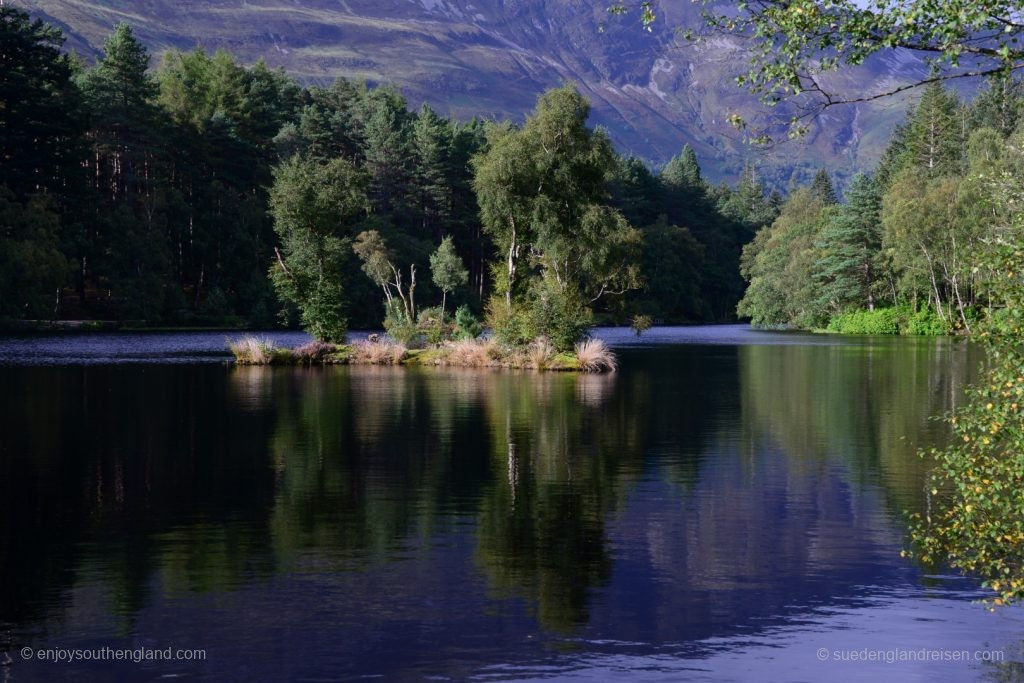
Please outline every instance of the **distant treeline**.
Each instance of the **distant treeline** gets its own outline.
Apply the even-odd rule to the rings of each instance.
[[[0,8],[0,244],[0,318],[141,320],[151,324],[267,324],[296,317],[294,307],[279,299],[270,277],[283,247],[270,212],[275,175],[295,180],[295,160],[344,161],[367,185],[362,228],[385,236],[398,261],[428,273],[430,256],[447,237],[468,271],[468,285],[452,292],[448,302],[482,311],[495,289],[495,236],[484,227],[473,175],[502,123],[445,119],[426,106],[413,113],[395,89],[339,80],[328,88],[306,87],[261,63],[241,66],[229,53],[167,52],[158,68],[150,71],[150,56],[126,24],[116,28],[94,67],[62,51],[62,32],[9,6]],[[616,209],[642,236],[638,289],[602,298],[595,306],[596,315],[619,320],[637,312],[668,321],[730,320],[744,289],[738,266],[742,246],[776,217],[781,197],[768,195],[749,168],[736,188],[706,184],[693,151],[686,148],[657,174],[638,159],[617,156],[592,194]],[[378,283],[363,275],[361,261],[350,248],[344,256],[348,324],[378,326],[383,316]],[[442,296],[428,276],[420,279],[418,297],[439,301]]]
[[[825,327],[841,332],[939,334],[954,330],[970,331],[975,322],[991,313],[991,256],[1007,239],[1012,216],[1006,211],[1006,185],[1024,171],[1024,90],[1018,82],[1002,76],[990,82],[971,103],[965,103],[938,82],[932,82],[895,132],[875,173],[854,178],[845,192],[845,203],[839,203],[827,173],[821,172],[810,186],[791,191],[776,221],[761,230],[743,252],[742,269],[749,286],[737,310],[758,324],[768,326]]]

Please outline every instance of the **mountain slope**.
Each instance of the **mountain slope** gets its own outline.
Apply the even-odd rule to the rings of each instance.
[[[565,82],[573,83],[594,103],[594,120],[608,128],[618,147],[660,164],[689,142],[712,177],[734,178],[746,158],[754,158],[774,182],[784,185],[792,170],[805,177],[825,163],[843,175],[875,161],[904,105],[891,101],[833,109],[816,121],[806,139],[767,151],[752,151],[725,119],[732,111],[756,119],[765,108],[732,82],[746,64],[742,47],[731,39],[717,38],[697,46],[679,45],[670,29],[698,22],[696,6],[686,1],[664,9],[655,33],[642,32],[634,19],[609,17],[602,3],[572,0],[23,0],[20,5],[62,27],[69,38],[68,47],[94,57],[110,29],[119,21],[129,22],[155,54],[174,48],[228,49],[248,63],[262,58],[305,82],[325,84],[339,76],[395,83],[415,107],[425,100],[442,113],[464,118],[475,115],[521,119],[542,89]],[[920,72],[916,59],[882,59],[844,78],[859,91],[870,91]]]

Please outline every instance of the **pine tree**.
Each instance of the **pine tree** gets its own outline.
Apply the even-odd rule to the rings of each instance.
[[[27,13],[9,6],[0,6],[0,181],[20,196],[47,189],[56,190],[64,185],[70,176],[76,176],[81,154],[81,113],[78,109],[78,93],[72,82],[72,65],[70,59],[59,51],[65,39],[59,30],[38,20],[31,20]]]
[[[412,185],[415,157],[411,132],[411,116],[408,111],[405,99],[394,90],[378,89],[371,92],[364,102],[363,125],[365,162],[371,178],[371,198],[375,211],[386,214],[395,213],[401,215],[409,209],[408,202]]]
[[[759,228],[771,223],[778,214],[777,210],[766,197],[765,189],[759,180],[754,165],[748,162],[744,167],[739,181],[735,190],[727,192],[720,201],[719,209],[725,216],[742,224],[751,235]]]
[[[964,137],[962,128],[958,122],[959,102],[955,94],[946,90],[938,81],[927,86],[917,106],[909,120],[904,165],[910,165],[929,177],[958,174],[962,168]]]
[[[436,114],[428,105],[424,103],[413,125],[413,147],[415,151],[415,179],[423,230],[422,237],[429,235],[435,238],[440,236],[450,219],[452,198],[450,159],[453,138],[451,126]]]
[[[1024,83],[1007,75],[999,74],[990,78],[986,87],[979,92],[972,105],[972,128],[992,128],[1006,137],[1013,133],[1017,126],[1024,108]]]
[[[815,244],[818,254],[814,277],[819,286],[818,305],[831,315],[850,307],[874,309],[874,287],[877,276],[876,263],[881,247],[881,196],[871,177],[856,175],[847,192],[847,203],[830,212]]]
[[[451,213],[449,221],[450,231],[455,236],[457,245],[461,248],[470,271],[470,287],[481,302],[484,298],[488,275],[487,261],[494,248],[490,236],[484,231],[480,217],[480,209],[473,186],[473,170],[472,159],[486,148],[485,123],[475,118],[464,124],[453,123],[452,142],[449,158],[449,185],[451,189]]]
[[[683,148],[680,154],[672,158],[665,166],[660,174],[663,181],[672,185],[684,187],[691,189],[703,189],[705,184],[696,154],[688,143]]]
[[[826,169],[820,168],[815,175],[811,185],[811,192],[825,204],[828,205],[836,204],[838,200],[836,193],[829,174]]]

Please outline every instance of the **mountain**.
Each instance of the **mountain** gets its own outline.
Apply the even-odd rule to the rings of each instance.
[[[733,111],[751,119],[763,118],[766,108],[735,84],[733,78],[745,68],[746,56],[739,40],[720,36],[692,46],[678,42],[674,28],[699,25],[698,5],[683,1],[662,7],[655,32],[642,31],[636,17],[609,17],[605,3],[585,0],[23,0],[18,4],[65,30],[68,48],[94,58],[110,29],[121,20],[130,23],[155,55],[170,49],[226,49],[248,63],[263,59],[307,83],[326,84],[340,76],[400,86],[414,108],[426,100],[440,112],[466,118],[475,115],[521,119],[543,89],[566,82],[576,85],[594,104],[594,121],[607,128],[618,147],[660,165],[687,143],[694,147],[710,178],[734,179],[748,158],[754,160],[770,182],[784,187],[794,170],[800,179],[809,177],[817,166],[828,165],[841,178],[876,161],[894,124],[903,116],[905,102],[889,100],[830,109],[814,121],[806,138],[767,150],[752,149],[726,120]],[[919,60],[898,54],[836,78],[838,86],[871,92],[923,72]]]

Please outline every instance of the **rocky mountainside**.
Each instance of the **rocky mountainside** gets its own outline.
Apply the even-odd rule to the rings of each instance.
[[[522,118],[544,88],[569,81],[593,101],[595,121],[606,127],[619,147],[656,164],[664,162],[689,142],[712,178],[735,178],[746,159],[754,159],[769,180],[783,186],[794,171],[803,178],[825,163],[843,176],[876,160],[895,122],[902,118],[903,102],[887,101],[831,109],[815,121],[807,138],[765,150],[752,150],[725,118],[733,111],[753,120],[764,116],[764,107],[732,82],[747,62],[741,42],[719,36],[696,45],[683,45],[671,29],[699,22],[696,5],[683,1],[662,8],[657,31],[642,32],[635,17],[610,17],[605,3],[582,0],[21,0],[18,4],[63,28],[70,48],[93,57],[114,24],[128,21],[155,54],[170,49],[225,48],[249,63],[262,58],[307,83],[327,83],[339,76],[398,84],[414,107],[426,100],[444,115]],[[917,60],[896,56],[843,76],[858,92],[872,91],[921,71]]]

